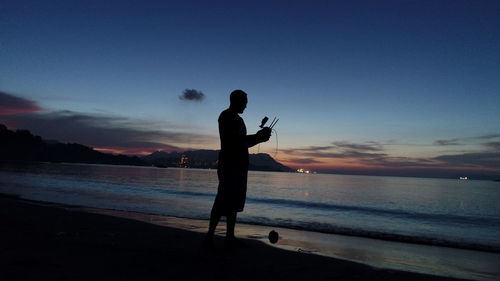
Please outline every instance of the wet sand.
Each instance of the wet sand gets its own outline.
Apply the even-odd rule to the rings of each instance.
[[[246,248],[226,248],[221,237],[216,238],[215,250],[207,250],[202,247],[203,233],[173,228],[130,219],[86,212],[70,206],[44,204],[2,196],[0,200],[0,263],[2,267],[0,273],[0,280],[256,280],[432,280],[460,280],[451,278],[394,270],[380,269],[359,263],[301,252],[289,251],[269,246],[258,240],[245,240]]]
[[[270,246],[297,252],[310,253],[361,263],[380,268],[416,272],[426,274],[482,281],[495,281],[500,280],[500,254],[496,253],[438,246],[391,241],[362,237],[322,233],[291,229],[239,223],[236,228],[236,236],[260,241]],[[90,208],[79,208],[88,212],[132,219],[169,227],[202,233],[206,233],[208,224],[206,220],[182,218],[133,212]],[[267,236],[270,230],[277,230],[281,239],[275,244],[271,244]],[[222,221],[216,230],[219,235],[224,236],[225,232],[225,225]]]

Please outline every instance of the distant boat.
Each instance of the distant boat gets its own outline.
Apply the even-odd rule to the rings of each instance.
[[[463,180],[467,180],[470,179],[466,176],[462,176],[458,179]]]

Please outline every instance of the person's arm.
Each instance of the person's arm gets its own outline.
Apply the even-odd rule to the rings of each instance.
[[[271,135],[271,129],[268,127],[264,127],[264,128],[260,130],[255,134],[246,136],[246,142],[248,147],[251,147],[259,143],[268,141]]]

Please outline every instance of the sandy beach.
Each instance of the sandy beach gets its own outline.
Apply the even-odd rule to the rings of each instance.
[[[161,226],[134,220],[84,212],[68,206],[44,204],[6,196],[1,196],[0,201],[1,236],[0,243],[0,263],[2,267],[0,274],[1,280],[460,280],[456,279],[420,274],[402,271],[379,269],[362,264],[312,254],[288,251],[271,247],[259,241],[245,239],[246,247],[237,249],[224,247],[223,238],[217,238],[215,250],[207,250],[202,247],[203,234],[195,232]]]

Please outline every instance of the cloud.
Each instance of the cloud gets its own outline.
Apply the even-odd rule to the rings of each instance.
[[[450,146],[461,145],[461,143],[459,143],[459,139],[453,139],[449,140],[436,140],[434,143],[434,145],[441,146]]]
[[[316,159],[310,158],[297,158],[293,159],[289,159],[284,162],[287,162],[295,164],[314,164],[323,163],[323,162]]]
[[[349,158],[351,159],[356,158],[360,159],[373,158],[378,158],[388,156],[384,153],[378,153],[383,151],[382,145],[375,142],[370,142],[361,144],[359,143],[353,143],[342,141],[343,142],[338,141],[336,142],[332,142],[333,145],[329,146],[312,146],[304,148],[290,149],[286,149],[282,152],[293,155],[304,156],[308,158],[328,158],[345,159]]]
[[[433,159],[420,158],[402,157],[387,156],[376,157],[369,159],[364,159],[364,164],[381,167],[388,168],[394,168],[396,169],[412,167],[413,168],[428,168],[435,167],[440,163]]]
[[[491,140],[500,138],[500,134],[487,134],[489,135],[484,135],[478,136],[468,137],[440,140],[436,140],[433,145],[442,146],[449,146],[462,145],[465,143],[469,143],[473,142],[474,143],[478,140]]]
[[[365,144],[361,144],[344,142],[336,141],[338,142],[332,142],[335,146],[339,148],[352,150],[357,151],[382,151],[383,149],[382,145],[376,142],[369,142]]]
[[[300,153],[305,152],[312,152],[329,150],[335,148],[335,146],[310,146],[305,148],[287,149],[283,150],[286,151],[290,153],[296,152]]]
[[[24,98],[12,95],[5,92],[0,91],[0,116],[5,115],[12,115],[26,113],[34,112],[42,110],[42,108],[38,106],[36,102],[28,100]]]
[[[54,112],[21,114],[5,116],[0,116],[0,123],[5,123],[10,127],[29,130],[45,139],[51,139],[63,142],[75,142],[101,149],[113,150],[128,154],[134,154],[138,151],[151,152],[156,150],[175,151],[187,150],[192,144],[203,144],[215,142],[216,137],[187,132],[177,127],[160,122],[137,120],[121,117],[101,115],[94,115],[69,111],[56,111]]]
[[[500,134],[488,134],[490,135],[486,135],[475,137],[475,139],[493,139],[500,138]]]
[[[424,175],[454,177],[458,174],[472,172],[478,174],[478,171],[490,171],[490,173],[496,173],[500,172],[500,142],[488,142],[482,144],[488,149],[477,152],[463,152],[459,154],[440,155],[426,158],[396,156],[385,153],[384,146],[376,142],[355,143],[351,142],[332,142],[333,146],[313,146],[295,149],[285,149],[283,152],[295,157],[287,160],[288,165],[310,165],[315,168],[315,164],[322,164],[321,167],[328,167],[324,165],[329,163],[333,166],[336,166],[335,170],[327,168],[320,168],[326,171],[335,172],[374,174],[380,173],[390,175],[403,175],[426,176]],[[454,140],[443,140],[438,144],[443,145],[455,145],[459,139]],[[494,135],[489,135],[489,137],[480,139],[489,139],[494,138]],[[473,139],[479,139],[477,136]]]
[[[499,169],[500,165],[500,152],[480,152],[476,153],[467,153],[452,155],[443,155],[433,158],[440,161],[446,165],[458,167],[467,167],[490,168],[494,168]]]
[[[384,153],[369,153],[351,150],[348,151],[344,151],[336,153],[334,152],[329,153],[329,152],[307,153],[306,154],[307,156],[323,158],[328,158],[349,159],[365,159],[386,157],[388,155]]]
[[[500,142],[490,142],[482,144],[488,147],[494,149],[492,150],[500,151]]]
[[[205,97],[204,93],[198,90],[192,89],[185,89],[179,97],[179,99],[187,101],[196,101],[201,102]]]

